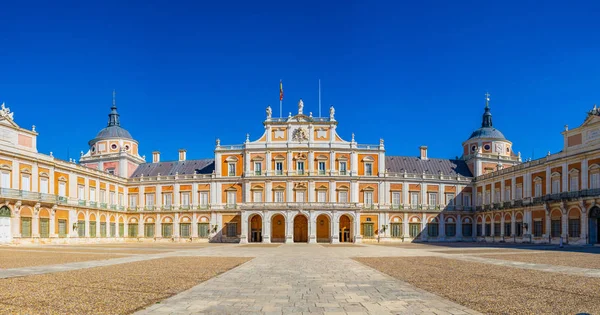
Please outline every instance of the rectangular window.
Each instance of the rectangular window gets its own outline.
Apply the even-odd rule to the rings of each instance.
[[[110,237],[116,237],[116,223],[112,222],[111,224],[110,222]]]
[[[208,206],[208,192],[200,192],[200,206],[204,207]]]
[[[396,206],[400,205],[400,196],[401,196],[400,192],[392,192],[392,205]]]
[[[150,207],[154,206],[155,202],[155,197],[154,193],[147,193],[149,194],[145,194],[145,205]]]
[[[124,227],[124,223],[119,223],[119,235],[120,237],[124,237],[125,236],[124,231],[125,231]]]
[[[580,219],[578,218],[574,219],[569,219],[568,222],[569,227],[568,229],[569,233],[569,237],[578,238],[580,237]]]
[[[523,233],[523,223],[521,222],[516,222],[515,225],[515,234],[517,237],[521,237]]]
[[[230,237],[236,237],[237,235],[237,223],[233,223],[229,222],[231,223],[227,223],[227,236]]]
[[[596,189],[600,188],[600,173],[596,173],[591,173],[590,176],[590,189]]]
[[[485,226],[485,232],[486,232],[485,236],[491,236],[492,227],[490,223],[486,223]]]
[[[578,176],[571,175],[570,178],[570,191],[576,191],[580,188],[577,187],[579,186],[578,184],[579,180]]]
[[[497,189],[493,192],[495,193],[494,198],[494,202],[500,202],[500,200],[501,194],[500,189]]]
[[[520,200],[523,199],[523,188],[521,184],[519,184],[518,186],[517,184],[515,198],[516,200]]]
[[[346,175],[347,173],[347,162],[343,161],[339,163],[339,171],[340,169],[339,174],[342,175]]]
[[[155,227],[154,223],[148,223],[144,224],[144,237],[151,238],[153,238],[155,234]]]
[[[324,203],[326,202],[326,198],[327,192],[326,190],[319,190],[317,193],[317,202]]]
[[[173,224],[171,223],[162,223],[161,226],[162,237],[165,238],[171,238],[173,235]]]
[[[254,191],[253,194],[253,202],[263,202],[263,195],[262,191]]]
[[[254,171],[255,175],[261,175],[262,169],[262,163],[260,162],[255,162],[254,165]]]
[[[66,237],[67,235],[67,220],[60,220],[59,218],[58,223],[58,233],[59,237]]]
[[[449,193],[445,194],[445,204],[449,206],[454,206],[454,202],[455,196],[453,193]]]
[[[24,238],[30,238],[32,235],[32,224],[31,226],[32,219],[29,217],[21,217],[21,236]]]
[[[118,196],[118,204],[119,206],[123,206],[124,202],[124,195],[123,193],[119,193]]]
[[[552,194],[556,194],[560,193],[560,180],[559,178],[555,178],[553,179],[552,180]]]
[[[371,206],[373,203],[373,192],[369,191],[365,191],[367,192],[364,192],[364,205],[367,206]]]
[[[172,193],[163,193],[163,202],[165,206],[170,207],[172,204]]]
[[[95,202],[96,200],[96,188],[92,187],[90,189],[90,194],[89,198],[91,202]]]
[[[40,218],[40,237],[43,238],[48,238],[49,236],[49,219],[47,218]]]
[[[303,190],[297,190],[296,193],[296,202],[304,202],[305,200],[305,191]]]
[[[97,226],[96,221],[91,221],[89,222],[90,232],[90,237],[91,237],[95,238],[97,235]]]
[[[187,238],[191,237],[191,223],[180,223],[179,227],[180,229],[180,237]]]
[[[437,223],[431,222],[427,225],[428,231],[428,235],[432,237],[437,237],[439,234],[439,224]]]
[[[363,236],[366,238],[370,238],[374,237],[374,227],[373,223],[364,223],[363,226]]]
[[[21,179],[21,189],[24,191],[29,191],[31,190],[30,175],[26,174],[22,174]]]
[[[373,175],[372,168],[372,163],[365,163],[364,166],[365,164],[365,168],[364,170],[365,176],[371,176]]]
[[[510,197],[511,193],[511,188],[509,187],[505,187],[504,196],[504,201],[510,201],[511,195]]]
[[[62,197],[65,197],[66,195],[66,183],[62,181],[60,182],[59,183],[59,188],[58,195]]]
[[[462,235],[466,237],[471,237],[472,235],[472,224],[468,223],[463,223],[462,228]]]
[[[106,191],[104,190],[100,190],[100,203],[105,203],[106,201]]]
[[[318,164],[318,169],[319,175],[325,175],[326,173],[326,162],[324,161],[319,161]]]
[[[10,172],[5,171],[1,171],[3,172],[0,172],[0,188],[11,188],[10,179]]]
[[[419,193],[417,192],[411,192],[410,195],[410,201],[411,205],[416,207],[419,203]]]
[[[283,162],[275,162],[275,165],[276,175],[283,175]]]
[[[428,199],[429,205],[437,205],[437,193],[428,193]]]
[[[471,195],[469,194],[465,194],[463,198],[463,205],[466,207],[470,207],[471,205]]]
[[[207,223],[198,223],[198,236],[201,238],[208,238],[209,236],[209,224]]]
[[[409,234],[411,238],[415,238],[419,236],[421,229],[421,224],[419,223],[409,223]]]
[[[543,233],[543,222],[540,220],[533,222],[533,236],[536,237],[541,237]]]
[[[282,190],[279,190],[275,191],[275,202],[279,203],[283,203],[284,201],[284,191]]]
[[[479,236],[477,237],[483,236],[482,233],[483,232],[482,229],[482,224],[477,224],[476,227],[476,236]]]
[[[82,185],[78,185],[78,190],[77,188],[78,194],[78,200],[85,200],[84,190],[84,186]]]
[[[297,164],[297,174],[299,175],[303,175],[304,173],[304,162],[302,161],[298,161]]]
[[[81,238],[85,237],[85,221],[81,220],[79,222],[78,220],[77,227],[78,237],[82,237]]]
[[[482,193],[478,192],[477,195],[477,205],[483,205],[483,198]]]
[[[109,195],[110,204],[112,205],[116,205],[116,196],[115,192],[111,191]]]
[[[391,237],[394,238],[398,238],[402,237],[402,224],[400,223],[392,223],[390,224],[391,230]]]
[[[346,191],[339,191],[338,196],[338,202],[341,203],[347,203],[348,201],[348,192]]]
[[[541,197],[542,195],[542,183],[541,181],[537,181],[536,183],[535,181],[534,193],[534,197]]]
[[[128,225],[128,236],[133,238],[134,237],[138,237],[138,225],[135,223]]]
[[[40,179],[40,190],[38,190],[42,193],[47,194],[49,193],[48,178],[43,177],[41,178]]]
[[[505,223],[504,226],[504,235],[507,236],[507,237],[512,235],[511,232],[511,223]]]
[[[229,163],[228,166],[228,176],[236,176],[236,164],[234,163]]]
[[[556,238],[560,237],[562,232],[561,221],[560,219],[556,220],[551,220],[551,237],[555,237]]]
[[[131,194],[133,195],[129,195],[129,206],[131,209],[135,209],[137,206],[137,197],[139,197],[135,194]]]
[[[236,191],[227,191],[227,205],[230,206],[235,205],[236,203]]]
[[[190,193],[188,192],[182,192],[181,195],[181,205],[185,207],[189,207],[190,203]]]
[[[501,223],[495,222],[494,225],[494,235],[496,236],[500,236],[501,234]]]
[[[454,223],[446,223],[446,227],[445,225],[446,231],[446,235],[450,237],[452,237],[456,236],[456,224]]]

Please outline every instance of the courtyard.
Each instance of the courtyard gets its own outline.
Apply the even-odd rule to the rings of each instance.
[[[261,313],[278,314],[325,313],[338,314],[391,313],[414,314],[599,313],[600,283],[599,247],[524,246],[472,243],[425,244],[421,243],[340,245],[286,244],[127,243],[82,245],[0,246],[0,314],[176,314],[217,313],[228,314]]]

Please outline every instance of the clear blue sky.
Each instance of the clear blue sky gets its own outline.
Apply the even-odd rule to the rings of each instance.
[[[384,137],[388,155],[417,155],[419,145],[428,145],[431,157],[452,158],[461,154],[461,144],[481,123],[485,91],[490,91],[494,123],[526,158],[561,150],[563,125],[576,126],[584,120],[586,111],[600,100],[600,24],[598,20],[600,2],[478,1],[363,1],[274,1],[270,2],[240,1],[141,1],[125,3],[120,1],[32,2],[5,1],[0,12],[0,97],[15,113],[16,121],[23,127],[38,126],[38,151],[66,158],[88,150],[87,143],[107,122],[113,89],[117,89],[117,102],[123,126],[140,142],[141,153],[150,159],[151,151],[160,150],[164,160],[176,160],[179,147],[188,149],[188,158],[211,158],[217,136],[223,144],[243,143],[248,132],[254,140],[262,134],[265,108],[270,103],[278,116],[278,83],[283,79],[285,93],[284,113],[296,111],[298,98],[304,98],[306,112],[317,113],[317,81],[321,78],[323,114],[330,103],[335,105],[339,134],[348,141],[353,131],[359,143],[376,143]]]

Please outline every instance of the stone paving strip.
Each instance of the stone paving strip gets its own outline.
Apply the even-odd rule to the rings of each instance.
[[[265,251],[252,261],[141,311],[137,314],[190,314],[207,313],[230,314],[255,314],[259,313],[278,314],[322,313],[399,314],[419,314],[423,313],[452,314],[479,314],[477,312],[439,297],[365,266],[344,256],[348,248],[331,249],[315,245],[293,245],[282,245],[275,251]]]
[[[0,314],[128,314],[187,289],[249,260],[248,258],[223,257],[219,258],[203,257],[173,257],[72,271],[7,279],[0,279]]]
[[[452,259],[464,261],[477,262],[492,265],[503,266],[522,269],[537,270],[552,273],[558,273],[577,276],[600,278],[600,269],[585,268],[565,266],[566,265],[561,266],[539,263],[532,263],[517,261],[503,260],[504,255],[497,258],[492,258],[480,257],[469,255],[452,255]],[[537,253],[535,257],[539,256]],[[532,261],[536,261],[534,258]],[[595,259],[600,259],[599,257]]]
[[[600,255],[592,253],[561,252],[560,252],[556,251],[557,252],[538,252],[534,255],[530,255],[530,253],[524,254],[523,253],[517,254],[503,255],[499,257],[488,255],[482,255],[479,257],[530,263],[572,267],[591,269],[600,269]]]
[[[2,274],[11,268],[18,268],[60,264],[90,261],[107,260],[127,256],[123,254],[99,253],[62,252],[58,253],[54,252],[34,251],[16,251],[0,250],[0,278],[2,278]]]
[[[454,256],[445,258],[439,257],[397,257],[357,258],[356,260],[396,278],[475,310],[488,314],[572,314],[579,313],[600,314],[600,279],[552,273],[535,270],[529,270],[458,260]]]

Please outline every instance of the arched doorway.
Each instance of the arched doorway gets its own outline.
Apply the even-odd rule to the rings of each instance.
[[[250,222],[250,227],[249,231],[250,235],[249,238],[250,242],[262,242],[262,219],[260,215],[256,214],[251,217]]]
[[[588,228],[589,226],[589,243],[592,244],[599,244],[600,242],[600,234],[599,230],[600,226],[600,208],[596,206],[594,206],[590,211],[589,217],[588,222],[589,220]]]
[[[352,221],[350,217],[346,215],[342,215],[340,218],[339,227],[339,242],[352,242]]]
[[[297,215],[294,219],[294,231],[293,238],[294,242],[308,242],[308,220],[306,216],[302,215]]]
[[[317,242],[328,243],[330,242],[330,219],[327,215],[323,214],[322,214],[317,217],[317,229],[316,227]]]
[[[280,214],[275,214],[271,219],[271,242],[274,243],[281,243],[285,242],[285,227],[286,225],[284,216]]]
[[[5,206],[4,206],[0,208],[0,243],[5,243],[10,242],[12,237],[11,232],[11,227],[10,223],[11,217],[11,212],[9,208]]]

